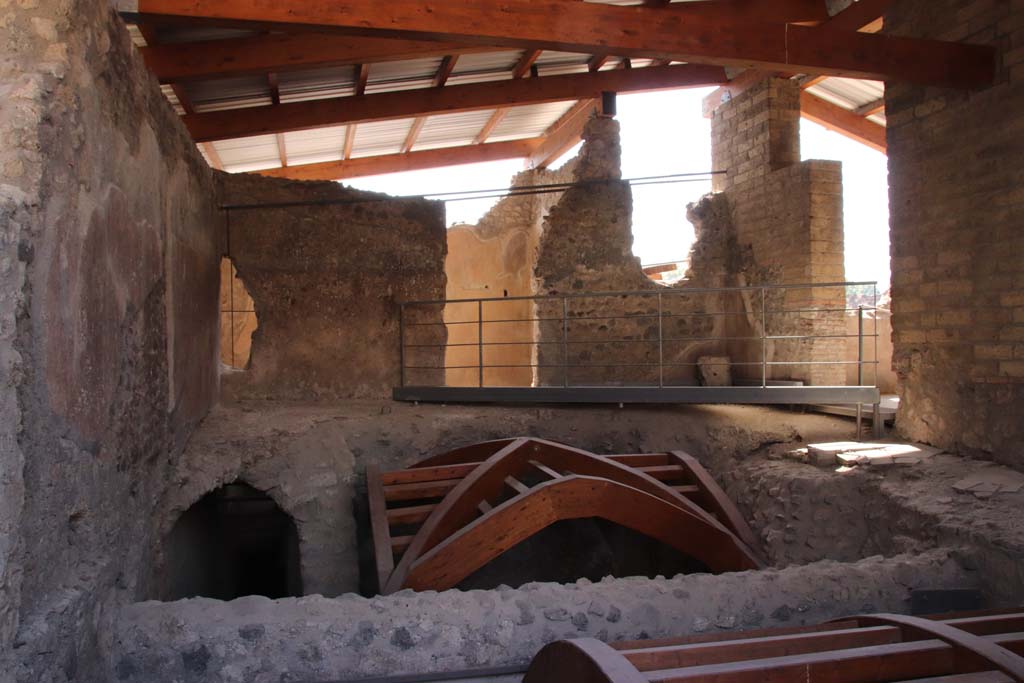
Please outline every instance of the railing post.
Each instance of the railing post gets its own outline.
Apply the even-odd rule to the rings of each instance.
[[[563,295],[562,300],[563,317],[562,334],[563,360],[563,387],[568,387],[569,383],[568,372],[569,367],[568,342],[568,300]]]
[[[762,388],[767,388],[767,350],[766,346],[767,336],[766,297],[766,289],[761,286],[761,310],[762,314],[761,325],[762,368]]]
[[[857,386],[863,386],[863,364],[864,360],[863,335],[863,306],[859,304],[857,313],[858,317],[858,350],[857,373]],[[857,439],[861,438],[863,405],[862,401],[858,400],[856,412],[856,417]]]
[[[405,335],[404,318],[405,304],[401,302],[399,314],[399,342],[400,346],[399,350],[400,370],[400,387],[405,387],[406,382],[405,341]]]
[[[663,297],[660,291],[658,293],[658,332],[659,388],[664,388],[664,362],[663,345],[664,341],[663,328]]]
[[[482,314],[483,308],[483,301],[478,299],[478,371],[479,375],[478,379],[479,387],[483,388],[484,382],[484,361],[483,338],[483,318]]]
[[[864,309],[862,305],[858,307],[858,363],[857,382],[858,386],[863,386],[863,374],[864,352],[864,319],[863,317]]]

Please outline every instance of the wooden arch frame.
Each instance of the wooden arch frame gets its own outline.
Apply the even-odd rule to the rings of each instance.
[[[696,460],[682,452],[636,455],[602,456],[554,442],[532,438],[516,438],[474,444],[429,458],[406,470],[382,474],[372,466],[366,471],[379,587],[384,594],[407,588],[436,591],[450,588],[509,549],[557,521],[593,517],[605,519],[647,535],[704,562],[712,571],[732,571],[758,568],[762,564],[753,551],[753,535],[731,502]],[[389,525],[422,523],[414,535],[391,538]],[[387,508],[388,500],[414,500],[443,498],[438,504]],[[663,480],[683,476],[693,483],[671,486]],[[531,487],[522,481],[541,479]]]

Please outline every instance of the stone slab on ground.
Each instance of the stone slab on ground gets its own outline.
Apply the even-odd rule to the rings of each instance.
[[[953,484],[954,490],[961,493],[971,493],[980,497],[989,496],[1001,493],[1017,493],[1024,489],[1024,474],[1003,467],[989,466],[972,473]]]
[[[973,586],[973,573],[962,568],[947,549],[938,550],[889,558],[875,557],[848,564],[826,561],[788,568],[717,575],[693,574],[667,579],[627,578],[569,584],[536,584],[490,591],[402,592],[370,599],[350,594],[333,599],[316,596],[278,600],[252,596],[228,602],[199,598],[171,603],[146,602],[128,606],[119,613],[108,656],[109,679],[132,683],[200,680],[205,682],[334,680],[409,673],[431,673],[528,662],[543,645],[557,639],[587,636],[609,641],[655,638],[694,633],[816,623],[849,614],[877,611],[907,611],[912,589]]]
[[[808,445],[807,450],[809,461],[819,465],[838,465],[848,467],[861,465],[872,466],[881,466],[899,464],[916,464],[941,452],[940,449],[920,444],[868,442],[856,442],[847,441]]]

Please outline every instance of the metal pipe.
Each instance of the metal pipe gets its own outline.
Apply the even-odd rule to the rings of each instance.
[[[479,386],[483,388],[484,382],[484,363],[483,340],[483,302],[481,299],[478,303],[478,354],[479,376]]]
[[[858,353],[857,376],[857,386],[863,386],[863,366],[864,360],[863,356],[864,352],[863,343],[863,307],[858,305]],[[862,419],[863,405],[859,400],[857,404],[856,422],[857,438],[859,439],[861,435],[862,425]]]
[[[766,290],[763,286],[760,288],[761,294],[761,331],[762,369],[762,388],[767,388],[767,358],[766,337],[767,333],[766,302]]]
[[[563,367],[563,386],[567,388],[569,384],[568,371],[569,367],[568,346],[568,300],[564,295],[562,298],[563,310],[562,323]]]
[[[631,296],[651,296],[659,293],[653,290],[620,290],[603,292],[575,294],[564,294],[552,296],[538,295],[529,296],[426,300],[404,302],[411,305],[429,305],[471,303],[478,301],[553,300],[560,298],[577,299]],[[794,290],[814,288],[834,288],[877,284],[870,281],[862,282],[837,282],[814,284],[806,283],[782,285],[761,285],[756,289],[769,290]],[[751,291],[755,287],[696,288],[679,287],[662,289],[661,294],[685,296],[696,294]]]
[[[661,291],[658,294],[658,352],[659,356],[658,360],[659,370],[659,387],[664,387],[664,345],[663,322],[663,301]]]
[[[400,386],[404,387],[406,384],[405,336],[405,324],[404,320],[405,316],[405,304],[400,304],[399,321],[400,370]]]

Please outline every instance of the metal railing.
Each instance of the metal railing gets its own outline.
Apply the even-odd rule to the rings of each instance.
[[[879,403],[876,385],[878,360],[877,285],[873,282],[834,282],[714,288],[663,287],[634,291],[586,292],[547,296],[519,296],[406,302],[400,305],[401,384],[395,391],[396,398],[414,400],[547,400],[621,402],[645,401],[731,403]],[[718,369],[725,386],[707,386],[708,375]]]

